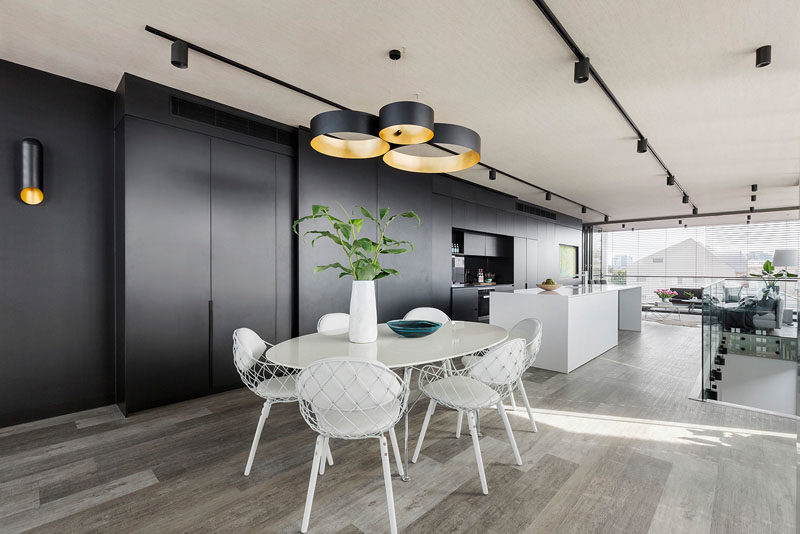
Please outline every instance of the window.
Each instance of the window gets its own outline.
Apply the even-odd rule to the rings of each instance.
[[[565,278],[568,277],[573,277],[577,276],[577,265],[578,247],[574,246],[560,244],[560,276]]]

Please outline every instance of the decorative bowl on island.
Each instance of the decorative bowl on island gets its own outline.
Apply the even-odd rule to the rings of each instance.
[[[553,291],[561,287],[562,287],[562,285],[557,283],[551,284],[549,284],[537,283],[536,286],[546,291]]]
[[[423,337],[431,334],[437,331],[442,325],[442,323],[424,320],[395,320],[386,322],[390,329],[401,336],[411,338]]]

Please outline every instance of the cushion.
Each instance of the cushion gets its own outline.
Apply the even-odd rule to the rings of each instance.
[[[433,382],[424,385],[424,391],[431,398],[440,403],[456,409],[465,409],[470,410],[491,407],[501,400],[500,394],[486,384],[472,378],[457,375],[442,378]]]
[[[256,394],[266,399],[292,399],[296,398],[296,381],[294,375],[285,375],[287,376],[269,378],[261,382],[256,389]]]

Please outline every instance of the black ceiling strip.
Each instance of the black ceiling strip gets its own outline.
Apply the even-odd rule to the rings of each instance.
[[[532,0],[578,60],[582,59],[586,56],[554,14],[544,0]],[[590,74],[607,97],[640,139],[645,137],[641,131],[599,74],[590,62]],[[667,174],[674,176],[670,171],[662,159],[661,159],[648,141],[648,150]],[[682,194],[688,194],[676,179],[674,184]]]
[[[612,226],[624,223],[633,223],[655,221],[683,219],[685,220],[692,219],[698,219],[712,217],[738,215],[749,215],[755,213],[764,213],[788,211],[799,211],[800,207],[796,206],[790,206],[788,207],[766,208],[756,210],[752,212],[748,210],[742,210],[700,214],[696,215],[680,215],[662,216],[636,219],[616,220],[612,222],[605,222],[585,223],[585,226]]]
[[[206,56],[282,86],[340,110],[349,110],[350,108],[306,90],[236,61],[199,46],[190,42],[146,24],[145,30],[153,34],[173,42],[180,40],[186,43],[188,48]],[[480,162],[477,164],[487,169],[493,169],[507,177],[546,193],[550,193],[554,196],[574,204],[588,209],[604,216],[606,214],[585,204],[577,202],[566,197],[548,190],[489,165]],[[439,149],[453,154],[457,153],[440,145],[431,144]]]

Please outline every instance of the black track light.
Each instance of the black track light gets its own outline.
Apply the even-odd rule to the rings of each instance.
[[[758,195],[751,195],[751,202],[756,202],[757,196]]]
[[[678,220],[678,223],[679,225],[682,224],[682,220]]]
[[[684,228],[688,228],[688,225],[686,224],[684,224]]]
[[[682,203],[686,204],[689,203],[689,198],[688,194],[684,193],[682,199]]]
[[[574,83],[584,83],[589,80],[590,70],[590,61],[588,57],[584,57],[577,61],[574,66]]]
[[[490,169],[489,176],[489,180],[493,180],[492,181],[496,180],[496,170],[494,169]]]
[[[771,45],[765,45],[760,47],[756,51],[756,61],[755,66],[758,68],[764,67],[770,65],[771,61]]]
[[[637,153],[646,153],[647,151],[647,139],[643,137],[637,141]]]
[[[751,218],[751,215],[748,214],[747,217],[748,222]]]
[[[604,216],[604,222],[607,222],[605,223],[609,222],[609,216],[605,215],[607,216]]]
[[[666,181],[667,186],[671,186],[675,185],[675,178],[673,175],[669,174]]]
[[[697,207],[693,207],[692,212],[693,215],[697,215],[698,213],[698,209]]]
[[[749,208],[750,212],[754,212],[755,210],[755,208],[756,207],[752,206]]]
[[[635,227],[634,229],[632,226],[631,231],[635,231]]]
[[[756,184],[752,184],[751,187],[751,192],[757,192],[758,190],[758,185]]]
[[[551,193],[546,191],[545,200],[550,201],[552,197]]]
[[[749,220],[747,220],[746,223],[747,224],[749,225],[751,221]]]
[[[586,212],[587,214],[587,208],[584,206],[582,206],[581,209],[581,213],[585,214]]]
[[[175,40],[171,47],[171,63],[174,67],[184,69],[188,68],[188,46],[186,42],[181,40]]]
[[[624,227],[626,226],[624,222],[621,226],[623,227],[621,228],[626,228]]]

